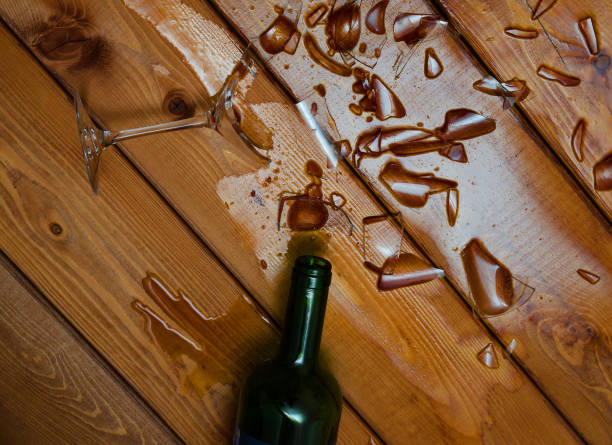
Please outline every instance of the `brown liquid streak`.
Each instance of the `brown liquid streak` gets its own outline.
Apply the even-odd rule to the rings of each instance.
[[[432,14],[420,14],[406,13],[396,16],[393,26],[393,30],[394,40],[397,42],[402,41],[409,45],[413,45],[426,37],[427,35],[436,25],[441,19],[440,15]]]
[[[315,8],[306,16],[305,21],[306,25],[311,28],[317,25],[322,19],[328,11],[328,6],[324,4],[320,4]]]
[[[579,85],[581,81],[578,77],[572,76],[561,72],[553,68],[543,65],[542,65],[537,69],[537,74],[544,79],[557,82],[564,86],[571,87]]]
[[[499,367],[499,362],[494,348],[492,343],[488,343],[477,355],[479,361],[484,364],[487,368],[495,369]]]
[[[584,269],[578,269],[577,272],[582,278],[588,282],[593,285],[600,281],[600,277],[596,274],[594,273]]]
[[[522,39],[533,39],[537,38],[539,34],[537,30],[534,28],[506,27],[504,31],[507,35],[515,38]]]
[[[508,268],[493,256],[478,239],[473,239],[460,251],[469,286],[476,308],[483,315],[497,315],[505,312],[511,307],[515,300],[512,276]]]
[[[365,23],[367,29],[373,33],[377,34],[382,35],[386,33],[385,22],[385,14],[388,3],[388,0],[382,0],[372,7],[368,12],[366,16]]]
[[[402,205],[409,207],[424,207],[431,195],[444,192],[458,186],[457,182],[450,180],[437,177],[431,173],[417,173],[406,170],[399,164],[395,162],[389,162],[382,170],[379,176],[379,180]]]
[[[595,164],[593,168],[594,188],[599,191],[605,191],[612,190],[612,151]]]
[[[571,138],[571,144],[574,156],[578,162],[582,162],[584,159],[584,153],[583,148],[586,129],[586,122],[584,119],[580,119],[576,125],[573,131]]]
[[[277,54],[283,51],[297,29],[296,24],[287,17],[281,13],[263,33],[259,36],[259,41],[263,49],[270,54]]]
[[[360,2],[348,2],[339,8],[332,10],[328,16],[327,23],[325,31],[328,38],[327,42],[330,49],[341,52],[348,52],[354,49],[358,43],[361,31],[361,21]]]
[[[599,47],[597,35],[593,21],[591,17],[587,17],[578,21],[578,26],[587,47],[591,55],[597,55],[599,52]]]
[[[306,33],[303,40],[306,49],[311,59],[316,63],[332,73],[345,77],[351,76],[351,69],[345,65],[341,64],[330,58],[322,52],[315,39],[310,33]]]
[[[433,48],[427,48],[425,52],[424,71],[425,77],[429,79],[434,79],[438,77],[443,71],[443,67],[441,62]]]

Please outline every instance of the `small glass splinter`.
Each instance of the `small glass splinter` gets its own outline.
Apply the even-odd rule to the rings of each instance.
[[[184,129],[202,127],[214,130],[231,140],[232,134],[223,134],[222,120],[225,113],[230,120],[232,128],[242,141],[250,150],[241,156],[249,156],[254,159],[255,165],[269,163],[269,159],[264,154],[265,150],[252,141],[241,129],[239,115],[234,109],[233,101],[239,82],[250,76],[255,78],[256,72],[256,66],[254,57],[248,48],[226,79],[222,87],[210,100],[206,105],[206,109],[200,114],[189,118],[142,127],[118,131],[104,130],[98,127],[92,120],[83,103],[78,91],[74,90],[75,111],[87,175],[93,192],[97,194],[97,173],[101,155],[108,146],[120,141],[146,135]]]

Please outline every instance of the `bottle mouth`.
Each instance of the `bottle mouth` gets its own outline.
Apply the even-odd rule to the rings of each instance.
[[[300,276],[306,278],[307,287],[314,288],[321,288],[329,286],[332,274],[332,264],[327,260],[320,257],[309,255],[297,257],[295,262],[293,272],[295,277]]]

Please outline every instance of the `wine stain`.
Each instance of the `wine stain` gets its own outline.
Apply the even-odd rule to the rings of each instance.
[[[573,131],[571,138],[571,144],[573,153],[575,158],[578,162],[582,162],[584,159],[584,153],[583,148],[586,129],[586,122],[584,119],[580,119],[576,125]]]
[[[359,44],[359,52],[361,53],[365,53],[367,49],[367,43],[365,42],[363,42]]]
[[[417,173],[404,169],[399,163],[391,162],[384,167],[379,175],[379,179],[396,199],[403,205],[409,207],[421,207],[425,206],[430,196],[434,194],[445,192],[458,186],[455,181],[437,177],[432,173]]]
[[[432,47],[428,47],[425,52],[424,71],[426,78],[431,79],[435,79],[441,74],[443,70],[443,66],[440,60]]]
[[[366,225],[374,224],[380,222],[385,221],[390,217],[387,215],[377,215],[373,216],[364,217],[361,223],[365,226]]]
[[[459,142],[453,142],[447,144],[443,147],[438,150],[439,154],[453,161],[463,163],[468,163],[467,153],[463,144]]]
[[[508,27],[503,30],[509,36],[520,39],[533,39],[537,38],[539,34],[536,28],[524,28],[516,26],[512,27]]]
[[[54,14],[44,22],[36,25],[28,34],[32,36],[29,44],[47,60],[53,63],[72,70],[79,70],[91,68],[104,69],[111,60],[111,47],[108,41],[101,37],[97,28],[86,16],[85,11],[75,7]]]
[[[385,20],[385,14],[386,10],[389,0],[381,0],[370,9],[367,14],[365,20],[365,24],[367,29],[371,32],[376,34],[383,35],[386,33]]]
[[[308,27],[311,28],[315,27],[324,17],[328,10],[328,6],[324,4],[319,4],[314,7],[305,17],[305,22]]]
[[[599,47],[597,34],[592,17],[587,17],[578,21],[578,27],[583,38],[585,42],[587,48],[591,55],[597,55],[599,52]]]
[[[397,42],[403,41],[408,45],[413,45],[424,39],[429,33],[441,20],[441,16],[434,14],[423,14],[406,13],[396,16],[393,26],[393,32],[394,40]]]
[[[499,362],[494,348],[492,343],[488,343],[485,347],[478,352],[477,357],[480,362],[485,366],[492,369],[495,369],[499,367]]]
[[[612,190],[612,151],[595,164],[593,168],[594,188],[599,191],[605,191]]]
[[[211,331],[210,323],[215,324],[214,330],[223,329],[221,317],[206,317],[194,304],[190,298],[181,291],[174,293],[157,274],[147,273],[146,277],[141,281],[145,291],[170,318],[178,328],[174,328],[149,306],[139,300],[134,300],[131,305],[134,310],[138,311],[145,321],[145,330],[153,342],[164,351],[183,378],[181,390],[198,398],[204,397],[216,383],[235,385],[234,382],[228,379],[228,372],[212,359],[206,351],[210,343],[205,337],[206,333]]]
[[[334,150],[338,158],[345,158],[349,156],[352,150],[349,141],[345,139],[339,141],[335,141],[333,144]]]
[[[305,165],[305,173],[309,176],[321,179],[323,175],[323,171],[320,165],[316,162],[312,160],[308,160]]]
[[[316,161],[308,160],[305,165],[304,169],[306,174],[310,177],[311,181],[306,187],[304,193],[285,196],[286,192],[282,193],[279,202],[277,221],[277,229],[280,230],[282,215],[285,203],[290,202],[290,206],[286,216],[287,225],[291,231],[310,231],[322,229],[328,222],[330,214],[327,208],[328,206],[341,213],[347,222],[349,229],[349,235],[352,234],[352,224],[346,212],[341,208],[347,200],[339,192],[332,192],[328,201],[323,198],[321,179],[323,175],[323,171],[320,165]],[[339,197],[344,201],[339,207],[335,204]]]
[[[379,290],[384,291],[392,290],[424,283],[440,278],[444,277],[444,271],[431,266],[415,254],[404,252],[400,252],[394,254],[386,259],[381,267],[379,267],[368,261],[364,261],[364,266],[370,270],[378,274],[378,279],[377,286]]]
[[[345,205],[347,201],[345,197],[341,194],[337,192],[332,192],[330,195],[330,201],[332,205],[332,207],[336,210],[341,208]]]
[[[588,282],[593,285],[599,282],[600,278],[598,275],[585,269],[578,269],[577,272],[580,276],[581,277]]]
[[[313,87],[313,89],[320,95],[318,96],[325,97],[326,95],[326,89],[324,85],[322,84],[318,84]]]
[[[328,38],[327,41],[328,46],[331,50],[341,52],[347,52],[353,50],[358,43],[361,31],[361,20],[360,1],[349,1],[337,9],[333,9],[328,16],[325,31]]]
[[[255,111],[250,106],[240,107],[235,101],[232,110],[233,110],[235,119],[234,126],[240,130],[240,132],[258,148],[265,151],[273,149],[274,144],[272,131],[268,128]]]
[[[472,110],[464,108],[453,109],[446,112],[443,125],[433,130],[434,134],[440,139],[446,141],[464,140],[481,136],[489,133],[495,130],[496,126],[495,120],[487,118]]]
[[[538,0],[538,1],[535,7],[533,8],[532,13],[531,19],[533,20],[537,20],[554,5],[557,1],[558,0]]]
[[[291,55],[295,54],[301,38],[301,32],[296,30],[292,35],[291,37],[285,46],[283,50],[285,52]],[[288,67],[286,64],[285,68],[287,69]]]
[[[406,115],[405,108],[399,99],[383,81],[376,74],[372,75],[367,71],[361,68],[356,68],[352,71],[355,81],[352,86],[352,91],[363,96],[360,100],[358,104],[362,111],[371,112],[380,120],[385,120],[393,117],[400,118]]]
[[[544,65],[540,65],[537,70],[537,74],[544,79],[557,82],[564,86],[571,87],[579,85],[581,81],[578,77],[563,73],[557,69]]]
[[[457,219],[459,208],[459,193],[458,189],[454,188],[447,191],[446,204],[446,208],[447,218],[448,222],[451,227],[455,225]]]
[[[281,11],[276,18],[266,30],[259,36],[259,41],[263,49],[270,54],[277,54],[284,51],[286,46],[289,45],[289,51],[293,45],[297,48],[297,44],[290,43],[297,30],[296,24]]]
[[[357,104],[353,103],[350,103],[348,106],[349,109],[353,114],[358,115],[362,115],[363,111],[361,107]]]
[[[507,345],[506,350],[510,356],[515,351],[517,344],[518,343],[516,338],[512,338],[509,344]]]
[[[478,312],[483,315],[490,316],[502,314],[515,305],[521,303],[533,294],[533,288],[513,278],[510,270],[489,252],[481,241],[477,239],[471,239],[461,251],[461,256],[472,298]],[[513,279],[522,284],[521,292],[516,292]]]
[[[410,156],[433,152],[437,152],[442,156],[454,161],[464,163],[468,161],[464,145],[453,141],[443,141],[439,139],[433,139],[434,132],[425,128],[405,126],[407,127],[376,128],[365,132],[358,137],[353,158],[355,165],[359,167],[364,157],[377,157],[388,151],[397,156]]]
[[[516,78],[501,82],[490,76],[484,78],[473,83],[473,88],[486,94],[502,97],[504,99],[503,104],[503,109],[508,109],[516,103],[523,101],[529,95],[530,91],[525,81]]]
[[[347,77],[351,76],[351,70],[348,66],[339,63],[326,55],[321,49],[312,34],[306,33],[304,36],[304,45],[311,59],[320,66],[333,73],[342,76]]]

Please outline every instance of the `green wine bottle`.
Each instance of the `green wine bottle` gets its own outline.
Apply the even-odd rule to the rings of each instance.
[[[334,377],[318,369],[317,362],[329,286],[331,281],[331,265],[327,260],[314,256],[301,256],[295,262],[280,351],[275,359],[265,364],[249,376],[242,389],[239,404],[234,445],[331,445],[335,443],[341,413],[342,401],[340,389]]]

